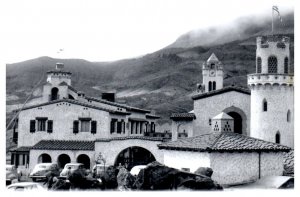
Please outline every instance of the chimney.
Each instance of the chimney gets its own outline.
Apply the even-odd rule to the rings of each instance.
[[[64,68],[64,64],[62,63],[56,63],[56,70],[63,70]]]
[[[102,93],[102,99],[105,100],[112,102],[115,102],[115,93],[111,92],[108,93],[107,91],[106,93]]]
[[[213,118],[212,119],[212,125],[211,123],[212,128],[212,132],[234,132],[234,119],[226,113],[223,112]]]

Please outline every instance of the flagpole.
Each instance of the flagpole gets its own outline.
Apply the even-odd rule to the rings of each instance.
[[[272,36],[274,33],[273,34],[274,27],[274,19],[273,21],[274,15],[274,8],[272,6]]]

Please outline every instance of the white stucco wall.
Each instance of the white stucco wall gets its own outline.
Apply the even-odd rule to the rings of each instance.
[[[281,176],[283,175],[284,167],[283,169],[284,159],[284,153],[280,152],[274,152],[272,153],[261,153],[261,177],[270,176]]]
[[[194,172],[200,167],[210,167],[210,160],[209,153],[202,152],[204,153],[198,152],[183,151],[167,150],[162,150],[164,155],[164,164],[167,166],[172,167],[177,169],[188,168],[190,169],[190,172]]]
[[[94,140],[98,138],[106,137],[110,130],[110,115],[108,112],[89,108],[65,102],[57,103],[31,109],[25,110],[20,112],[19,117],[18,134],[18,147],[23,146],[33,146],[38,142],[42,140],[85,140],[89,141]],[[89,132],[80,132],[76,134],[73,133],[73,121],[78,119],[80,117],[91,117],[92,119],[97,121],[97,133],[93,134]],[[37,117],[47,117],[49,120],[53,120],[53,133],[48,133],[45,131],[37,131],[33,133],[30,133],[30,120],[33,120]]]
[[[163,153],[162,151],[158,149],[157,145],[163,143],[160,141],[152,141],[136,139],[129,139],[125,140],[113,140],[109,142],[95,142],[95,154],[97,155],[101,152],[104,157],[106,160],[107,165],[114,165],[116,159],[119,154],[122,151],[127,148],[135,146],[144,148],[151,152],[157,161],[163,163]]]
[[[200,99],[194,100],[194,111],[196,118],[194,121],[194,135],[198,135],[212,132],[211,125],[209,125],[209,119],[214,117],[219,114],[223,111],[226,113],[233,111],[238,113],[242,116],[243,120],[243,134],[250,135],[250,95],[233,91],[229,91],[231,92],[227,92],[209,97],[204,98]],[[245,117],[243,117],[240,111],[244,113]]]
[[[210,153],[211,163],[211,167],[213,171],[212,179],[216,181],[220,184],[235,184],[252,181],[258,179],[259,174],[259,170],[258,153],[227,153]]]
[[[272,142],[275,142],[275,136],[278,130],[280,132],[281,144],[291,147],[294,147],[294,86],[280,86],[262,85],[260,86],[251,87],[251,137],[257,138]],[[263,100],[266,99],[268,106],[267,111],[263,111]],[[289,109],[291,113],[291,118],[289,123],[287,120],[287,113]]]

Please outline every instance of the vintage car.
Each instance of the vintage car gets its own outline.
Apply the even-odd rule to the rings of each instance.
[[[42,180],[46,179],[46,174],[50,172],[52,172],[57,176],[59,176],[60,171],[58,165],[55,163],[39,163],[41,164],[36,164],[36,165],[33,170],[30,174],[29,177],[34,181],[38,180],[38,179]]]
[[[76,170],[82,172],[83,175],[87,175],[88,173],[88,169],[87,171],[84,165],[85,164],[79,163],[67,163],[64,167],[64,168],[60,174],[60,178],[66,178],[72,173]]]
[[[19,181],[21,177],[21,173],[18,172],[14,165],[6,165],[6,185],[8,185],[12,183],[17,182]]]
[[[11,191],[28,191],[33,190],[42,191],[46,190],[43,186],[38,183],[30,182],[18,182],[20,183],[15,183],[8,186],[7,187],[8,190]]]

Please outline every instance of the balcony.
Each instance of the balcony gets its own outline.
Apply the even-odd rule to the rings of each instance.
[[[252,74],[248,75],[248,85],[263,85],[268,84],[272,85],[276,84],[281,85],[293,85],[294,81],[293,83],[294,76],[293,75],[283,74],[261,74],[255,73],[257,74]]]

